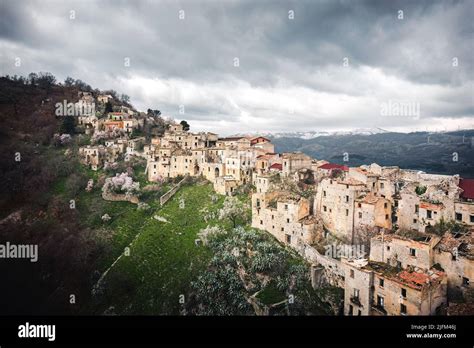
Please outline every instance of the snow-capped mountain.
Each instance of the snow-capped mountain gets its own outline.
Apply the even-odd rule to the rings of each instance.
[[[390,132],[380,128],[362,128],[348,131],[318,131],[296,132],[258,132],[258,135],[274,138],[298,138],[307,140],[324,136],[354,135],[370,135]],[[255,134],[236,134],[233,136],[244,136],[253,135]]]

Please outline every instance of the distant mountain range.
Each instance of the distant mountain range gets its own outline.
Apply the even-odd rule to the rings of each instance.
[[[402,133],[390,132],[379,128],[355,130],[350,132],[318,132],[314,131],[289,133],[266,133],[265,136],[271,139],[277,152],[287,152],[300,151],[318,159],[324,159],[335,163],[356,166],[364,164],[377,163],[381,165],[395,165],[402,168],[420,170],[430,173],[447,174],[458,174],[467,178],[474,178],[474,129],[448,132],[424,132]],[[343,162],[344,153],[349,154],[349,161]]]
[[[331,132],[325,131],[318,131],[296,132],[259,132],[258,135],[274,138],[274,139],[281,138],[292,138],[311,139],[324,136],[345,135],[357,135],[355,134],[364,135],[368,135],[384,133],[390,132],[379,128],[362,128],[349,131],[335,131]],[[245,136],[250,134],[236,134],[233,136]]]

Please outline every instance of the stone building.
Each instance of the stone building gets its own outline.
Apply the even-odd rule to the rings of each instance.
[[[223,195],[230,196],[234,195],[236,189],[239,185],[237,180],[232,176],[220,176],[222,177],[217,177],[214,181],[213,186],[215,191],[220,194]]]
[[[474,179],[460,179],[459,183],[459,187],[461,191],[459,198],[454,202],[455,218],[456,221],[470,226],[474,226]]]
[[[416,267],[427,270],[431,268],[434,264],[434,248],[441,238],[435,235],[418,233],[414,232],[408,237],[395,234],[394,233],[388,234],[383,233],[371,239],[370,260],[377,262],[384,262],[392,266],[405,269],[409,267]]]
[[[306,168],[311,169],[312,159],[311,157],[300,152],[295,152],[293,153],[283,153],[281,157],[282,161],[282,174],[285,176],[289,176],[298,170]]]
[[[362,193],[366,192],[365,185],[361,182],[350,178],[344,179],[339,179],[323,178],[318,186],[314,201],[315,206],[315,210],[322,220],[325,227],[341,240],[351,243],[353,241],[355,228],[354,223],[354,216],[356,209],[356,200]]]
[[[396,234],[381,234],[371,239],[370,260],[379,263],[384,262],[390,266],[402,269],[415,268],[422,269],[426,271],[433,267],[446,273],[448,290],[447,295],[448,301],[452,301],[456,302],[465,297],[466,293],[473,288],[472,280],[474,276],[474,251],[472,248],[472,232],[468,231],[456,233],[446,232],[442,238],[437,235],[413,231],[404,236]]]
[[[122,152],[121,148],[118,146],[108,146],[100,145],[94,146],[88,145],[79,148],[79,152],[80,162],[85,165],[90,166],[91,169],[95,171],[102,167],[105,162],[116,162]]]
[[[252,227],[268,231],[281,242],[294,247],[299,247],[302,243],[311,244],[315,237],[315,229],[316,221],[312,211],[312,205],[310,200],[285,191],[274,191],[264,194],[256,193],[252,195]]]
[[[98,101],[105,104],[106,103],[113,99],[114,98],[110,95],[106,94],[100,94],[97,98]]]
[[[360,196],[355,199],[354,218],[354,238],[352,239],[353,243],[360,243],[369,244],[371,236],[381,231],[392,229],[392,223],[391,219],[392,211],[391,202],[385,198],[376,196],[373,192],[369,192]]]
[[[342,259],[345,268],[344,303],[344,315],[431,315],[440,314],[447,305],[446,297],[447,291],[447,278],[444,272],[434,269],[426,271],[418,268],[408,269],[400,269],[386,264],[362,259],[352,260]]]
[[[448,278],[448,298],[456,302],[466,297],[468,292],[474,290],[474,255],[472,230],[464,233],[454,234],[447,232],[436,246],[434,252],[434,263],[439,265],[446,273]]]
[[[89,135],[94,133],[94,131],[98,131],[103,123],[103,121],[98,119],[97,116],[93,115],[89,115],[85,116],[78,116],[77,119],[77,125],[79,129],[83,129],[85,133]]]
[[[433,175],[429,176],[420,176],[416,177],[424,180],[405,182],[400,191],[398,203],[397,219],[397,223],[401,229],[412,230],[425,231],[427,227],[433,226],[442,220],[447,221],[455,220],[455,201],[459,199],[459,195],[461,191],[457,184],[460,179],[456,176],[450,177]]]

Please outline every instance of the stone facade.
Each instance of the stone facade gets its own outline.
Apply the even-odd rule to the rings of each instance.
[[[433,315],[441,313],[447,304],[447,278],[444,272],[433,269],[426,271],[420,269],[408,270],[401,270],[382,263],[364,260],[344,260],[345,270],[345,282],[344,315]]]

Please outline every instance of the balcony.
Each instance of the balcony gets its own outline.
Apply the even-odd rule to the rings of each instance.
[[[376,306],[372,306],[372,310],[374,313],[374,315],[387,315],[387,312],[384,307],[383,307],[379,305],[374,305]]]
[[[362,306],[361,301],[360,303],[360,299],[357,295],[357,297],[355,296],[351,296],[350,298],[350,302],[358,306]]]

